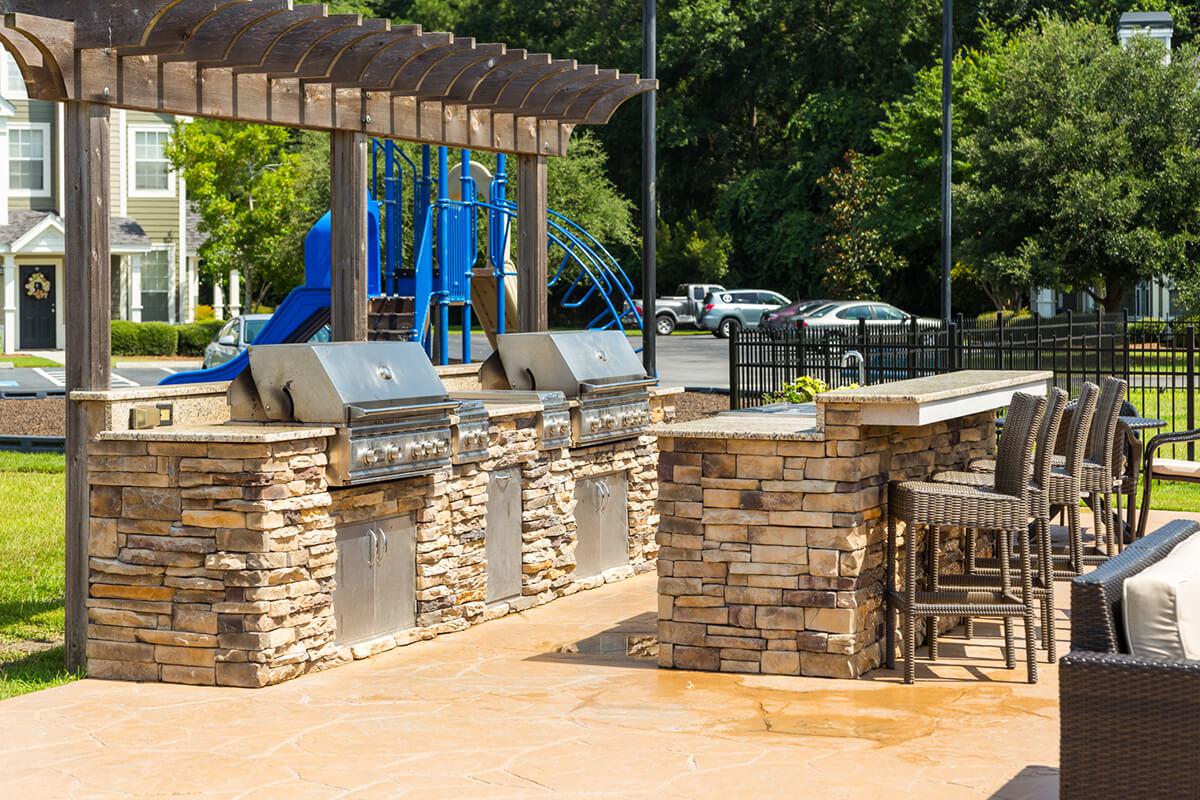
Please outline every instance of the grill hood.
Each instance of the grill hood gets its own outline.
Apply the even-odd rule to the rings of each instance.
[[[545,332],[508,334],[498,337],[497,350],[486,362],[481,372],[481,381],[485,389],[502,389],[558,391],[573,399],[589,391],[599,392],[642,388],[655,382],[647,377],[641,362],[627,338],[621,331]]]
[[[339,424],[409,412],[417,407],[449,404],[448,394],[437,373],[419,344],[407,342],[348,342],[340,343],[269,345],[252,347],[249,354],[250,366],[230,387],[229,398],[233,418]]]

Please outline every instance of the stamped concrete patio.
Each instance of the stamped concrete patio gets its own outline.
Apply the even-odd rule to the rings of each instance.
[[[933,668],[922,662],[917,686],[900,686],[898,675],[882,669],[859,681],[748,676],[658,670],[654,665],[655,576],[651,574],[570,597],[561,602],[276,687],[248,690],[88,680],[0,703],[0,795],[16,798],[67,797],[290,798],[728,797],[859,798],[885,796],[1033,800],[1057,795],[1057,671],[1045,665],[1038,686],[1025,685],[1023,669],[1003,670],[994,624],[977,625],[984,636],[965,649],[961,638],[944,639],[945,661]],[[1067,639],[1069,614],[1062,585],[1057,634]]]

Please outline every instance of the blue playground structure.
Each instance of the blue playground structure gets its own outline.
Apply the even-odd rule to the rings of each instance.
[[[368,223],[368,253],[369,337],[375,339],[421,342],[436,364],[450,364],[451,308],[461,309],[462,362],[472,362],[470,330],[476,315],[497,335],[506,333],[511,303],[507,282],[517,275],[509,260],[512,223],[517,217],[518,205],[507,197],[506,156],[498,154],[496,174],[491,175],[485,199],[473,174],[470,150],[460,152],[458,176],[453,178],[448,148],[438,147],[436,178],[432,170],[433,148],[423,145],[419,167],[394,141],[373,140],[371,154],[372,181]],[[559,290],[559,305],[568,310],[597,309],[586,327],[593,329],[642,329],[642,319],[633,301],[634,285],[613,256],[597,239],[573,221],[552,210],[548,212],[546,245],[558,260],[551,267],[547,291]],[[327,212],[311,229],[305,241],[305,284],[291,291],[256,338],[255,345],[306,342],[330,322],[331,216]],[[216,368],[174,374],[162,381],[163,385],[232,380],[248,365],[248,352]],[[486,223],[486,246],[481,253],[479,234],[481,221]],[[486,287],[472,283],[486,278]],[[405,201],[406,184],[412,201]],[[476,166],[474,172],[490,174]]]

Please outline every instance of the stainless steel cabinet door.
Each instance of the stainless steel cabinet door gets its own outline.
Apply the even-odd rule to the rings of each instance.
[[[628,522],[627,501],[628,495],[627,476],[622,473],[580,480],[576,485],[576,522],[577,526],[576,577],[585,577],[597,574],[607,569],[627,563]]]
[[[338,556],[335,575],[336,587],[333,593],[334,612],[337,629],[335,638],[340,643],[351,643],[371,636],[374,632],[374,599],[375,547],[370,525],[358,524],[339,528],[337,538]]]
[[[489,478],[485,537],[487,568],[487,582],[486,601],[493,602],[520,595],[522,588],[522,557],[523,549],[521,515],[521,481],[519,468],[494,471]]]
[[[413,516],[408,515],[379,520],[372,525],[378,537],[377,554],[375,572],[375,589],[374,606],[375,612],[374,633],[379,634],[389,633],[413,627],[416,615],[415,582],[415,522]]]

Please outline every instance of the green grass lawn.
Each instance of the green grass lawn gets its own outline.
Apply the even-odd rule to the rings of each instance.
[[[64,457],[59,454],[23,454],[0,451],[0,699],[64,683],[74,678],[63,669],[64,513]]]
[[[1129,400],[1138,409],[1142,416],[1165,420],[1167,425],[1158,431],[1147,431],[1144,435],[1147,443],[1155,433],[1170,431],[1183,431],[1189,429],[1187,414],[1187,392],[1180,389],[1163,391],[1135,388],[1130,390]],[[1152,504],[1157,509],[1173,511],[1200,512],[1200,484],[1192,484],[1156,481],[1152,489]],[[1159,449],[1156,455],[1163,458],[1175,458],[1186,459],[1188,455],[1184,444]],[[1195,398],[1197,425],[1200,425],[1200,398]],[[1196,451],[1200,456],[1200,443],[1196,444]]]
[[[58,367],[62,366],[60,363],[44,358],[34,356],[18,355],[0,355],[0,362],[10,363],[16,368],[49,367]]]

